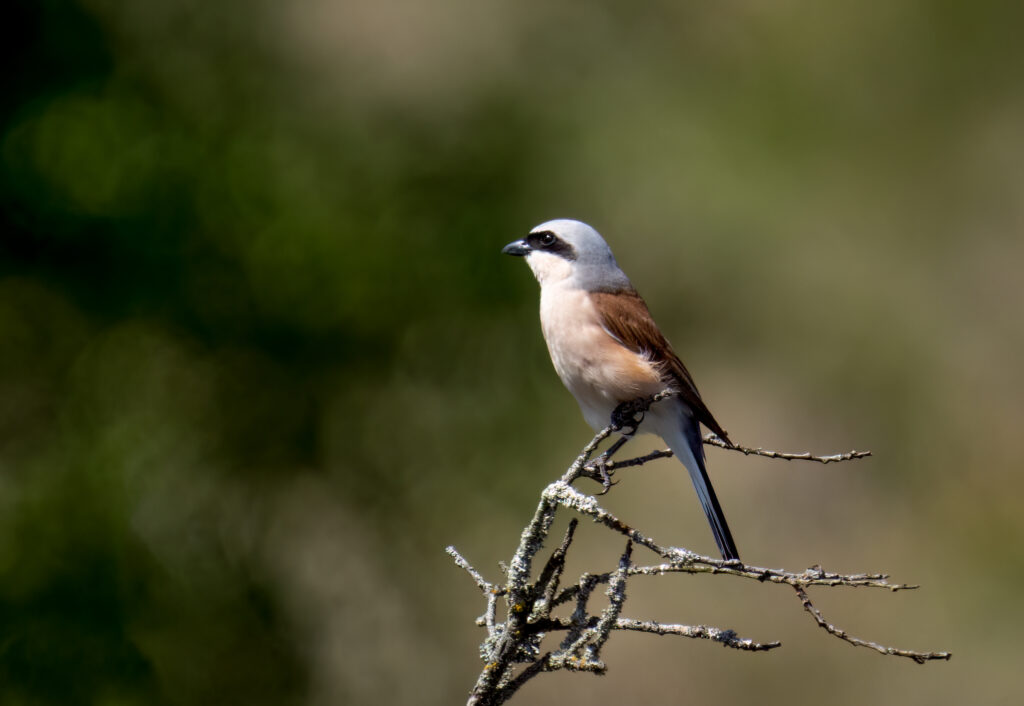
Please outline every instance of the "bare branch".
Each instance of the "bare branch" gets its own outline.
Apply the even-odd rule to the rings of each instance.
[[[729,562],[676,549],[680,554],[672,561],[656,565],[634,566],[629,569],[629,576],[656,576],[674,573],[697,574],[727,574],[766,583],[782,584],[798,587],[816,586],[833,587],[841,586],[852,587],[879,588],[895,591],[917,589],[916,585],[889,583],[887,574],[841,574],[825,571],[816,566],[798,573],[780,569],[773,569],[744,565],[734,562]],[[554,600],[554,606],[560,605],[575,598],[576,585],[564,589]],[[599,584],[609,582],[611,574],[602,574],[594,577]]]
[[[610,599],[609,604],[594,629],[595,634],[593,643],[588,649],[588,656],[596,661],[600,651],[616,625],[626,599],[626,583],[631,561],[633,547],[632,542],[627,542],[625,550],[620,560],[618,569],[611,576],[607,593]]]
[[[923,664],[931,660],[949,660],[953,654],[949,652],[922,652],[900,649],[881,645],[877,643],[852,636],[827,621],[822,614],[812,603],[806,591],[802,587],[796,586],[795,590],[804,608],[814,619],[819,626],[830,634],[852,645],[869,648],[885,655],[908,657],[919,664]]]
[[[824,571],[819,567],[811,567],[804,571],[798,573],[780,569],[773,569],[741,564],[737,562],[720,560],[692,553],[686,553],[673,562],[653,566],[635,567],[632,572],[638,575],[658,575],[670,573],[697,573],[727,574],[764,582],[797,586],[822,586],[833,587],[837,586],[881,588],[893,591],[917,589],[918,585],[890,583],[886,574],[842,574]]]
[[[643,621],[619,618],[614,629],[623,630],[638,631],[658,635],[675,635],[697,639],[709,639],[720,643],[727,647],[749,651],[767,651],[781,646],[781,642],[760,643],[750,639],[738,637],[734,631],[701,625],[693,626],[674,624],[663,624],[652,621]]]
[[[795,453],[774,451],[758,447],[749,447],[729,444],[714,434],[709,432],[703,438],[704,444],[749,455],[754,455],[773,459],[810,461],[826,464],[860,459],[872,456],[872,452],[853,450],[845,453],[826,455],[814,455],[808,452]],[[616,461],[606,461],[602,463],[606,472],[612,472],[619,469],[640,466],[655,460],[673,457],[673,452],[669,449],[659,449],[638,457]],[[598,479],[596,475],[599,471],[598,462],[594,461],[588,464],[582,469],[587,477]]]
[[[917,652],[889,647],[856,638],[829,623],[810,600],[805,589],[810,586],[879,588],[894,591],[912,589],[917,586],[890,582],[887,574],[838,574],[815,566],[801,572],[744,565],[738,560],[725,561],[659,543],[601,507],[596,497],[577,491],[571,484],[581,476],[601,480],[606,493],[612,484],[608,474],[615,469],[639,465],[672,455],[670,451],[658,451],[636,458],[612,463],[609,452],[594,461],[590,460],[601,442],[621,427],[608,426],[592,438],[561,477],[544,488],[534,515],[521,534],[520,542],[508,566],[500,565],[507,578],[503,585],[490,583],[451,546],[445,551],[470,575],[487,600],[487,608],[476,624],[487,627],[487,636],[480,648],[485,665],[469,698],[468,705],[491,706],[504,703],[527,681],[540,673],[562,669],[603,674],[607,668],[599,654],[613,631],[623,630],[712,640],[738,650],[758,652],[780,647],[779,641],[761,642],[738,637],[734,631],[703,625],[691,626],[638,620],[622,616],[628,580],[635,576],[659,576],[672,573],[729,575],[765,583],[792,585],[806,611],[830,634],[853,645],[871,648],[883,654],[907,657],[920,663],[951,658],[949,652]],[[585,573],[572,585],[559,589],[567,557],[579,523],[573,517],[559,546],[549,555],[536,580],[531,582],[532,566],[544,545],[560,506],[628,538],[616,570],[599,574]],[[705,443],[753,455],[790,460],[806,460],[827,463],[865,458],[871,453],[855,451],[825,456],[786,453],[730,445],[713,435],[707,435]],[[614,415],[623,428],[640,424],[649,405],[674,394],[669,391],[626,405]],[[637,566],[631,562],[634,544],[646,548],[661,558],[661,563]],[[608,605],[598,614],[588,606],[597,586],[607,585]],[[566,632],[557,649],[541,653],[541,643],[548,634]],[[508,608],[503,622],[498,622],[497,603],[502,596]],[[568,603],[574,606],[569,616],[555,615],[551,612]]]
[[[465,570],[474,580],[483,593],[488,594],[493,592],[493,586],[483,578],[481,574],[452,546],[448,546],[445,550],[447,554],[452,557],[457,565]]]
[[[655,450],[643,456],[617,461],[609,461],[604,464],[606,471],[611,472],[623,468],[638,466],[645,464],[651,461],[663,458],[669,458],[673,456],[673,452],[668,448],[663,450]],[[594,463],[587,466],[587,470],[596,470]]]
[[[539,578],[536,585],[538,590],[543,592],[542,598],[535,603],[533,613],[540,611],[538,618],[549,610],[559,586],[561,575],[564,570],[565,558],[574,536],[578,523],[578,518],[572,518],[560,546],[553,552]]]
[[[755,455],[774,459],[793,460],[806,460],[825,464],[853,460],[869,457],[873,455],[871,451],[860,451],[854,450],[844,453],[822,456],[814,455],[808,452],[796,453],[779,452],[765,449],[759,447],[755,448],[741,446],[728,443],[713,433],[708,433],[702,438],[705,444],[729,450],[738,451],[746,455]]]

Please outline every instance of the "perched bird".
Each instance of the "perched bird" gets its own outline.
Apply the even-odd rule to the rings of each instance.
[[[541,287],[540,314],[542,330],[556,373],[576,399],[588,424],[597,431],[620,419],[624,404],[671,389],[676,395],[651,407],[640,430],[660,436],[688,471],[724,560],[739,559],[738,551],[706,470],[700,423],[728,442],[728,437],[701,398],[693,379],[653,320],[646,305],[616,261],[607,243],[595,229],[578,220],[553,220],[537,226],[524,238],[507,244],[502,253],[524,257]]]

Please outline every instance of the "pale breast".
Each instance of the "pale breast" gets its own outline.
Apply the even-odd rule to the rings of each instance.
[[[544,287],[541,296],[541,318],[542,330],[557,374],[577,400],[588,423],[597,430],[608,424],[612,410],[622,402],[659,392],[664,386],[656,369],[645,357],[627,349],[610,336],[601,324],[600,317],[587,292],[566,287]]]

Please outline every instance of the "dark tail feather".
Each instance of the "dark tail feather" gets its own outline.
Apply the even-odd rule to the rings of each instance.
[[[707,518],[722,556],[726,560],[739,560],[739,554],[723,512],[706,470],[702,439],[699,426],[695,421],[687,419],[683,425],[683,431],[690,450],[696,462],[697,469],[691,468],[684,462],[690,472],[690,476]]]

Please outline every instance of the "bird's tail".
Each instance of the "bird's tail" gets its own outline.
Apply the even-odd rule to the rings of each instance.
[[[739,555],[723,512],[706,470],[702,439],[698,423],[688,416],[684,416],[682,422],[674,427],[674,434],[664,429],[663,438],[675,455],[687,469],[713,533],[720,552],[725,560],[739,559]]]

